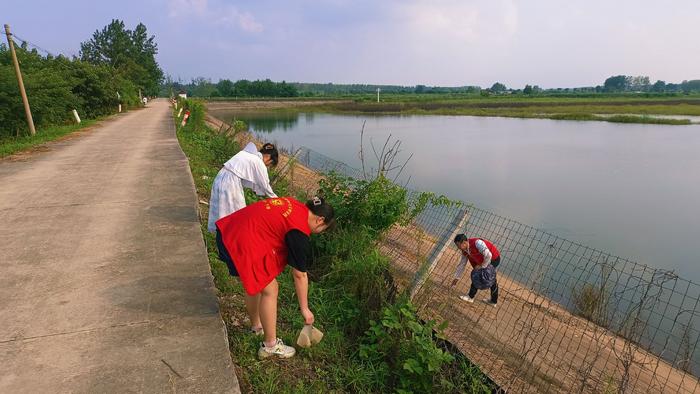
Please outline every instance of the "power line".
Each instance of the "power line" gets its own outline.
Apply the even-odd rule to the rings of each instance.
[[[16,38],[15,42],[20,46],[20,42],[16,41],[18,40],[31,46],[35,48],[44,53],[53,57],[58,57],[56,54],[48,50],[47,50],[31,41],[28,40],[21,37],[14,33],[12,33],[12,37]],[[73,57],[77,57],[74,53],[69,56],[65,54],[59,52],[59,55],[68,58]]]

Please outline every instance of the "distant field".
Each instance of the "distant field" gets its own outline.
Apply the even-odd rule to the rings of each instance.
[[[530,97],[522,96],[495,96],[435,95],[428,94],[420,95],[380,95],[380,102],[376,103],[376,96],[364,95],[276,100],[272,99],[260,100],[245,99],[233,100],[217,100],[210,103],[218,109],[244,107],[248,110],[255,109],[302,109],[308,111],[339,113],[406,114],[428,114],[542,118],[589,121],[603,121],[633,123],[676,124],[690,124],[692,119],[684,119],[683,116],[700,116],[700,96],[654,96],[646,97],[642,95],[601,95],[577,97],[545,96]],[[653,115],[669,115],[679,117],[675,119],[657,118]]]

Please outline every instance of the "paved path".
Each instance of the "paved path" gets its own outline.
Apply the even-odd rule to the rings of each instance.
[[[196,196],[187,160],[179,147],[166,101],[152,101],[148,108],[123,115],[78,138],[52,144],[49,152],[38,153],[23,161],[0,160],[0,393],[85,392],[165,392],[240,393],[231,360],[196,211]]]

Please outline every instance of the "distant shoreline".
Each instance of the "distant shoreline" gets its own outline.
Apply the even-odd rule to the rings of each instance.
[[[698,124],[697,119],[700,115],[700,98],[694,97],[684,98],[672,97],[667,99],[634,97],[624,98],[614,97],[584,98],[530,97],[457,97],[446,95],[427,95],[417,96],[385,95],[378,103],[363,96],[351,98],[345,97],[278,99],[255,99],[211,100],[207,102],[207,107],[214,111],[228,110],[245,112],[272,111],[292,111],[319,112],[343,114],[378,114],[456,115],[551,119],[558,120],[591,121],[603,121],[621,123],[684,125]]]

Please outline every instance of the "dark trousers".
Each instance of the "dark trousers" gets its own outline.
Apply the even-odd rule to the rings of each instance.
[[[491,296],[491,303],[497,303],[498,299],[499,289],[497,281],[497,277],[493,284],[490,288]],[[472,284],[469,291],[468,295],[470,298],[474,298],[476,296],[478,289]],[[500,256],[496,259],[491,262],[491,263],[496,269],[500,263]]]
[[[219,259],[227,265],[229,272],[231,276],[239,276],[235,266],[231,257],[223,242],[222,235],[217,227],[216,239],[218,254]]]
[[[499,287],[498,288],[497,278],[493,285],[490,287],[491,297],[491,302],[493,303],[497,303],[498,299]],[[478,290],[472,283],[468,295],[470,298],[474,298]]]

